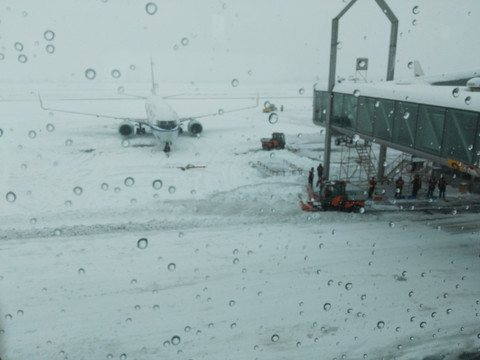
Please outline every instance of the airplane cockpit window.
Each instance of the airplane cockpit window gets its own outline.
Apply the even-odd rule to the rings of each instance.
[[[0,0],[0,360],[65,360],[69,359],[154,360],[292,359],[351,360],[480,360],[480,51],[479,38],[480,1],[421,0],[174,0],[117,1],[113,0]]]
[[[167,130],[171,130],[178,126],[178,122],[176,121],[156,121],[157,126],[163,129]]]

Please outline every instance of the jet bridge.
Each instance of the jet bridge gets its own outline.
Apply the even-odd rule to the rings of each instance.
[[[392,81],[379,83],[344,83],[336,84],[332,92],[333,102],[331,130],[338,134],[359,138],[407,153],[475,176],[480,178],[480,93],[465,87],[435,86],[420,84],[401,85]],[[315,125],[326,126],[326,117],[329,94],[326,85],[315,84],[313,121]]]

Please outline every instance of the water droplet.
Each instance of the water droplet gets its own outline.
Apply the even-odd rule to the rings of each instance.
[[[24,47],[22,43],[21,42],[17,42],[14,44],[14,48],[18,51],[20,52],[23,51]]]
[[[185,37],[181,39],[181,43],[183,46],[187,46],[189,43],[189,39],[186,37]]]
[[[279,339],[279,335],[275,334],[271,336],[271,341],[273,342],[277,342]]]
[[[49,132],[53,132],[55,130],[55,126],[53,124],[49,123],[46,126],[46,130]]]
[[[50,41],[54,40],[55,34],[54,32],[50,30],[46,30],[43,35],[45,40]]]
[[[419,6],[414,6],[412,10],[412,13],[416,15],[419,13]]]
[[[50,54],[53,54],[55,51],[55,46],[51,44],[48,44],[45,48],[46,52]]]
[[[85,77],[90,80],[91,80],[95,79],[96,75],[96,71],[94,69],[88,68],[89,69],[85,70]]]
[[[36,138],[37,134],[34,130],[30,130],[28,133],[28,136],[32,139]]]
[[[113,69],[111,72],[111,76],[114,78],[120,78],[121,76],[121,72],[117,69]]]
[[[170,194],[174,194],[176,191],[176,190],[175,186],[169,186],[168,191]]]
[[[352,141],[355,143],[359,141],[360,140],[360,136],[358,134],[354,134],[352,138]]]
[[[453,310],[449,308],[449,309],[446,310],[447,315],[448,314],[451,314]]]
[[[409,112],[405,112],[403,116],[404,119],[408,119],[410,115],[410,113]]]
[[[299,93],[300,95],[304,95],[305,91],[303,87],[299,89]]]
[[[85,269],[83,268],[79,268],[77,272],[79,275],[84,275],[85,273]]]
[[[65,141],[65,145],[67,146],[71,146],[73,145],[73,141],[72,139],[68,139]]]
[[[472,100],[471,96],[467,96],[465,99],[465,104],[470,105]]]
[[[101,189],[105,191],[107,191],[109,189],[109,185],[106,183],[102,183],[101,185]]]
[[[148,15],[154,15],[157,11],[157,5],[155,3],[151,2],[150,2],[146,4],[145,9]]]
[[[217,113],[220,115],[223,115],[224,114],[224,110],[220,108]]]
[[[235,78],[236,79],[232,79],[231,83],[232,87],[237,87],[239,84],[239,80]]]
[[[415,26],[417,25],[417,19],[413,19],[415,20],[412,20],[412,25]]]
[[[78,196],[82,194],[83,192],[83,191],[82,187],[78,186],[76,186],[75,188],[74,186],[73,193]]]
[[[7,202],[12,203],[16,201],[16,195],[15,193],[11,191],[6,194],[6,198]]]
[[[329,303],[325,303],[323,307],[325,311],[329,311],[331,308],[331,304]]]
[[[352,283],[347,283],[345,286],[346,290],[351,290],[353,286]]]
[[[452,92],[452,96],[454,97],[458,97],[460,92],[460,89],[458,88],[454,88]]]
[[[360,95],[360,90],[356,89],[355,89],[353,93],[353,94],[355,97],[359,97]]]
[[[427,324],[424,320],[423,322],[421,322],[419,326],[421,327],[419,328],[425,328]]]
[[[129,187],[130,187],[134,185],[135,181],[132,177],[127,177],[126,179],[125,177],[124,184]]]
[[[377,324],[377,328],[379,329],[383,329],[385,324],[383,321],[379,321]]]
[[[146,249],[148,246],[148,239],[144,238],[140,238],[137,242],[137,248],[141,249],[142,250]]]
[[[0,53],[0,61],[1,61],[5,59],[5,55],[2,53]]]
[[[4,136],[3,135],[3,129],[0,128],[0,137]]]
[[[123,139],[121,143],[122,147],[126,148],[129,147],[130,143],[130,141],[126,139]]]
[[[171,272],[175,271],[176,268],[176,264],[174,263],[169,263],[167,267],[170,272]]]
[[[18,56],[18,61],[21,63],[26,63],[28,59],[26,55],[22,54]]]
[[[180,344],[181,340],[182,339],[178,336],[173,336],[171,340],[171,343],[175,346]]]
[[[229,306],[231,307],[235,306],[236,302],[234,300],[230,300],[229,302]]]

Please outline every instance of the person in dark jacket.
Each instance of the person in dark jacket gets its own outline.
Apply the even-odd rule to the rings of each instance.
[[[404,181],[401,176],[396,180],[395,185],[396,189],[395,194],[395,198],[400,198],[402,196],[402,192],[404,183]]]
[[[445,194],[447,183],[447,182],[443,175],[441,175],[439,180],[438,182],[439,194],[439,198],[443,198],[445,201]]]
[[[415,175],[413,182],[412,180],[413,187],[412,192],[412,196],[414,196],[416,197],[418,192],[421,188],[422,182],[420,177],[417,173],[417,175]]]
[[[434,176],[431,176],[429,180],[428,185],[427,198],[429,198],[433,197],[433,195],[436,185],[437,182]]]
[[[318,177],[317,184],[316,182],[317,187],[321,185],[323,174],[323,167],[321,163],[320,163],[317,168],[317,173]]]
[[[314,168],[312,167],[309,173],[308,180],[309,185],[313,188],[314,172]]]
[[[369,186],[368,197],[371,198],[375,189],[376,183],[375,177],[372,177],[369,182]]]

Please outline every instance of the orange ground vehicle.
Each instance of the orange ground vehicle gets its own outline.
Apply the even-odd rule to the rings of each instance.
[[[262,138],[261,140],[262,144],[262,148],[265,150],[280,149],[284,149],[285,147],[285,137],[284,133],[277,132],[273,132],[271,138]]]
[[[327,210],[351,211],[364,213],[365,209],[365,201],[363,193],[351,192],[346,192],[346,181],[327,181],[323,183],[320,192],[314,193],[313,189],[308,184],[307,188],[309,195],[309,199],[306,203],[300,199],[303,211],[319,211],[320,209]]]

